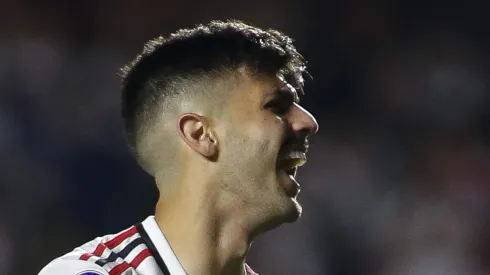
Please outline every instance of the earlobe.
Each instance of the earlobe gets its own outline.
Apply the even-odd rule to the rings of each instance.
[[[216,138],[214,134],[207,123],[206,118],[200,115],[193,113],[186,113],[181,115],[178,121],[178,132],[180,136],[187,145],[196,152],[202,155],[207,158],[214,159],[218,152],[218,143]]]

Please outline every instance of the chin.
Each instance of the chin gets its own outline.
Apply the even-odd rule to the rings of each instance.
[[[278,209],[282,209],[276,213],[276,217],[273,219],[277,222],[274,222],[279,226],[285,223],[293,223],[297,221],[301,216],[302,212],[302,207],[299,203],[296,198],[291,198],[287,197],[283,202],[283,205]]]
[[[282,225],[283,224],[296,222],[301,216],[302,208],[295,198],[290,198],[288,197],[281,200],[281,204],[275,206],[275,211],[268,215],[264,216],[261,225],[258,229],[258,235],[274,229]]]
[[[298,202],[296,198],[289,198],[289,200],[287,210],[285,215],[284,216],[284,223],[291,223],[295,222],[301,217],[302,211],[302,207],[300,203]]]
[[[276,185],[278,188],[280,199],[277,200],[276,210],[278,210],[275,214],[279,224],[286,223],[292,223],[297,221],[301,217],[302,211],[302,207],[297,198],[299,193],[299,189],[293,189],[295,187],[299,188],[299,184],[295,180],[291,180],[291,178],[285,174],[279,175],[282,176]]]

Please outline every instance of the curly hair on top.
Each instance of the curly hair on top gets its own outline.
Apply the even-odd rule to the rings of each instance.
[[[146,43],[142,52],[132,61],[121,69],[122,83],[122,113],[125,121],[127,134],[130,138],[136,134],[142,113],[147,111],[158,104],[157,100],[181,92],[174,89],[176,80],[183,81],[208,75],[212,76],[224,71],[234,71],[244,66],[252,72],[260,74],[280,75],[289,83],[303,93],[304,74],[308,75],[306,69],[306,62],[302,55],[298,53],[291,38],[276,30],[263,30],[236,20],[228,21],[213,21],[206,25],[199,25],[191,29],[181,29],[167,37],[159,37]]]

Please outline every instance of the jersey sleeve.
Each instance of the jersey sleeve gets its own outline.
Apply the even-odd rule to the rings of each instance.
[[[74,260],[56,259],[48,264],[42,269],[38,275],[108,275],[110,274],[100,266],[94,263],[84,261]]]

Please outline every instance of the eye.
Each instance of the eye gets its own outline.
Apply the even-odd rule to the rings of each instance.
[[[287,114],[292,104],[292,101],[285,99],[277,98],[268,102],[265,106],[266,109],[268,109],[276,115],[281,117]]]

